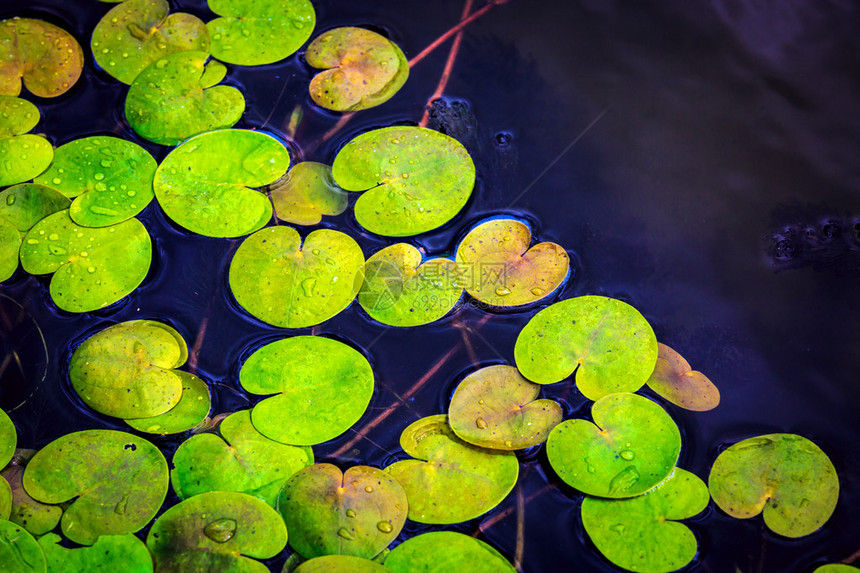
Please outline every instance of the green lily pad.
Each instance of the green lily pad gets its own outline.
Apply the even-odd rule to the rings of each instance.
[[[519,465],[514,453],[480,448],[463,442],[452,431],[444,414],[421,418],[406,428],[401,435],[400,444],[404,451],[415,459],[396,462],[385,469],[400,482],[407,494],[409,505],[409,519],[422,523],[441,524],[457,523],[480,516],[499,504],[513,488],[517,480]]]
[[[163,572],[211,571],[241,573],[268,573],[268,567],[245,556],[261,559],[273,557],[283,549],[287,541],[287,531],[278,513],[264,502],[247,494],[232,492],[210,492],[196,495],[170,508],[156,520],[149,532],[146,543],[154,558],[156,571]]]
[[[48,573],[89,573],[107,571],[114,573],[152,573],[153,569],[152,559],[145,544],[133,535],[106,535],[99,537],[92,546],[70,549],[60,545],[61,536],[50,533],[38,539],[38,543],[45,555]]]
[[[56,212],[69,208],[71,202],[66,196],[54,189],[49,187],[32,183],[25,183],[10,187],[0,192],[0,219],[4,219],[16,227],[20,232],[24,233],[41,220]]]
[[[397,243],[381,250],[369,258],[365,265],[365,278],[358,295],[358,302],[373,319],[388,325],[405,327],[427,324],[444,316],[459,302],[463,290],[459,280],[458,266],[451,260],[444,258],[433,258],[422,263],[422,254],[414,246],[404,243]]]
[[[243,65],[260,65],[274,63],[287,57],[299,49],[311,35],[315,25],[315,14],[313,6],[309,0],[208,0],[209,10],[223,17],[207,22],[211,43],[211,52],[213,56],[227,63]]]
[[[10,418],[4,411],[0,410],[0,468],[7,465],[14,455],[17,443],[17,433],[14,425]]]
[[[20,94],[22,81],[30,92],[39,97],[49,98],[63,94],[73,86],[80,76],[83,66],[83,54],[80,46],[73,36],[66,31],[45,21],[18,17],[0,21],[0,95],[15,96]]]
[[[456,139],[429,129],[408,126],[377,129],[360,135],[345,145],[336,156],[332,167],[335,181],[339,186],[349,191],[365,191],[355,204],[355,214],[359,223],[370,232],[386,236],[412,236],[437,228],[452,219],[465,205],[473,190],[475,179],[475,167],[466,149]]]
[[[565,250],[558,244],[547,242],[539,243],[530,248],[531,233],[527,225],[514,219],[493,219],[473,228],[457,247],[456,260],[464,275],[466,291],[475,298],[490,305],[503,307],[527,304],[544,298],[560,286],[569,273],[569,258]]]
[[[314,558],[301,563],[294,571],[296,573],[391,573],[390,569],[382,565],[371,560],[355,556],[345,555],[327,555]]]
[[[135,320],[114,325],[88,338],[73,354],[69,368],[69,374],[74,390],[87,405],[100,413],[121,418],[150,418],[167,412],[179,403],[184,381],[172,370],[182,365],[187,357],[187,349],[183,339],[174,329],[160,322],[148,320]]]
[[[153,182],[156,197],[166,214],[179,225],[193,232],[212,237],[236,237],[251,233],[261,228],[272,218],[272,206],[267,196],[248,187],[261,187],[275,181],[286,171],[290,158],[284,145],[269,135],[255,131],[225,129],[198,135],[188,140],[171,152],[159,166]]]
[[[300,470],[289,479],[278,497],[277,507],[291,535],[290,547],[307,559],[329,554],[353,555],[370,559],[377,555],[397,537],[407,517],[408,505],[406,494],[401,486],[390,474],[369,466],[353,466],[343,473],[333,464],[316,464]]]
[[[147,67],[136,77],[129,90],[125,103],[125,115],[134,131],[143,138],[164,145],[176,145],[192,136],[217,129],[232,127],[241,117],[245,108],[245,101],[241,92],[232,86],[216,85],[225,78],[227,70],[222,63],[212,60],[207,63],[208,54],[204,52],[188,51],[168,55]]]
[[[303,242],[295,229],[283,226],[265,228],[246,239],[236,251],[229,270],[229,283],[235,299],[247,312],[266,323],[281,327],[298,328],[316,325],[336,315],[350,304],[359,291],[364,264],[364,257],[360,247],[350,236],[334,230],[322,229],[311,232]]]
[[[860,570],[859,568],[844,564],[840,564],[827,564],[816,568],[812,573],[854,573]]]
[[[72,541],[85,545],[92,545],[100,535],[118,535],[137,532],[152,519],[165,499],[168,485],[168,468],[164,457],[154,445],[142,438],[127,433],[109,430],[87,430],[66,435],[50,443],[36,453],[27,465],[23,479],[24,488],[35,499],[44,503],[56,504],[74,500],[66,509],[61,520],[61,528],[64,535]]]
[[[610,500],[586,497],[582,505],[582,519],[585,530],[599,551],[614,564],[625,569],[641,573],[667,573],[684,567],[696,556],[697,544],[694,534],[685,526],[676,521],[695,516],[705,509],[709,500],[707,487],[696,475],[676,467],[673,474],[647,495],[621,500]]]
[[[717,505],[730,516],[743,519],[763,513],[765,525],[777,534],[793,538],[811,534],[822,526],[833,512],[839,496],[839,481],[831,460],[817,445],[802,436],[791,434],[770,434],[744,440],[731,446],[719,455],[713,465],[709,478],[710,493]]]
[[[658,356],[655,368],[647,382],[648,386],[658,394],[670,402],[688,410],[697,411],[708,411],[719,405],[720,395],[718,388],[701,372],[692,370],[688,362],[679,354],[667,345],[658,342]]]
[[[152,255],[152,242],[146,229],[137,219],[131,219],[110,227],[90,228],[77,225],[71,219],[67,210],[49,216],[38,223],[29,231],[21,247],[20,257],[24,270],[32,274],[54,274],[50,286],[51,296],[58,308],[71,312],[87,312],[108,306],[132,292],[145,278],[150,266]]]
[[[69,210],[70,217],[76,224],[88,227],[103,227],[122,222],[140,213],[153,198],[152,183],[157,164],[147,151],[135,143],[114,137],[96,136],[74,140],[56,149],[53,161],[47,171],[36,178],[35,182],[56,189],[68,197],[75,198]]]
[[[204,381],[192,374],[174,369],[172,373],[179,377],[182,387],[181,393],[178,403],[170,409],[162,414],[153,417],[125,420],[128,425],[139,431],[152,434],[173,434],[183,432],[191,429],[206,419],[211,407],[211,398],[208,385]]]
[[[0,520],[0,562],[3,566],[4,573],[46,573],[46,562],[44,554],[35,538],[22,527],[9,521]]]
[[[131,84],[139,74],[151,64],[172,53],[187,51],[209,51],[209,39],[206,25],[197,17],[183,13],[169,14],[169,3],[165,0],[126,0],[106,13],[94,29],[91,42],[92,52],[97,63],[109,74],[121,82]]]
[[[0,95],[0,155],[3,159],[0,163],[0,186],[14,185],[28,180],[42,173],[51,163],[54,153],[52,145],[42,136],[26,133],[36,126],[41,116],[35,105],[21,98]],[[0,21],[0,42],[2,42],[3,23]],[[0,82],[2,82],[2,60],[0,60]]]
[[[453,571],[467,571],[471,573],[514,573],[515,569],[496,549],[479,539],[453,531],[432,531],[409,539],[392,550],[383,563],[395,573],[447,573]]]
[[[462,440],[481,447],[504,450],[514,450],[530,447],[545,441],[550,431],[562,421],[563,414],[560,405],[552,400],[544,399],[536,400],[541,387],[523,378],[515,367],[504,365],[496,365],[483,368],[469,375],[459,384],[451,400],[448,415],[451,428]]]
[[[334,183],[330,166],[313,162],[302,162],[293,166],[284,177],[269,186],[270,195],[277,217],[281,220],[298,225],[316,225],[321,221],[322,215],[338,215],[345,211],[348,203],[347,194]]]
[[[240,383],[245,390],[253,394],[277,394],[256,404],[251,414],[252,422],[259,432],[269,438],[286,444],[313,445],[335,438],[354,424],[365,412],[373,392],[374,382],[373,372],[366,358],[356,350],[345,344],[328,338],[312,336],[298,336],[272,342],[253,353],[244,364],[240,372]]]
[[[581,419],[568,420],[556,426],[549,435],[546,448],[550,465],[567,484],[589,495],[610,498],[624,498],[640,495],[657,485],[670,474],[678,459],[681,446],[680,432],[672,419],[659,405],[644,397],[628,393],[617,393],[603,397],[593,404],[591,413],[594,423]]]
[[[17,456],[14,461],[4,468],[0,473],[10,487],[11,497],[11,512],[7,519],[23,527],[34,536],[40,536],[54,529],[59,522],[62,515],[62,510],[59,506],[41,503],[33,499],[24,489],[22,481],[26,460]]]
[[[0,282],[4,281],[11,277],[17,269],[21,242],[21,235],[14,225],[4,219],[0,218]]]
[[[635,392],[646,382],[654,369],[658,352],[656,337],[650,325],[635,308],[619,300],[598,296],[581,296],[556,303],[537,313],[521,331],[515,344],[515,356],[517,367],[526,378],[538,384],[558,383],[576,372],[576,384],[583,395],[592,400],[617,392]]]
[[[401,49],[393,42],[381,35],[366,29],[353,27],[343,27],[330,30],[320,35],[308,46],[305,56],[308,65],[326,70],[315,75],[308,86],[311,97],[319,106],[336,111],[356,111],[374,107],[390,99],[406,82],[409,72],[409,65]]]
[[[0,520],[9,520],[12,511],[13,501],[11,487],[9,483],[6,480],[0,479]]]
[[[272,440],[259,433],[252,425],[250,411],[244,410],[232,414],[221,422],[219,428],[221,437],[209,432],[193,436],[181,444],[174,455],[171,482],[174,490],[181,500],[207,491],[230,491],[251,494],[274,506],[277,495],[284,483],[296,472],[314,462],[312,449],[286,445]]]

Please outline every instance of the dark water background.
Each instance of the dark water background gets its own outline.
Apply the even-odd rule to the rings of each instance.
[[[679,465],[706,479],[716,454],[732,442],[761,433],[792,432],[811,438],[832,458],[843,488],[835,513],[819,532],[794,541],[769,533],[760,517],[743,521],[727,517],[712,504],[701,516],[687,521],[699,539],[699,557],[685,570],[713,572],[811,571],[819,563],[847,560],[860,549],[860,457],[860,414],[860,4],[848,1],[746,0],[740,1],[624,3],[608,0],[546,1],[511,0],[468,27],[446,95],[451,97],[446,122],[431,124],[463,139],[476,162],[479,183],[467,208],[448,226],[409,241],[435,254],[450,253],[469,226],[487,215],[510,214],[529,219],[538,239],[557,241],[570,252],[575,272],[556,299],[594,293],[620,298],[636,306],[652,324],[659,340],[672,346],[721,387],[722,404],[710,413],[691,413],[665,404],[685,436]],[[130,297],[104,311],[75,315],[56,310],[47,292],[48,280],[19,273],[0,287],[0,293],[21,302],[41,327],[49,353],[44,381],[36,334],[6,330],[3,353],[14,343],[31,353],[24,379],[4,375],[0,404],[6,410],[29,398],[10,414],[19,432],[19,447],[37,448],[72,430],[127,427],[80,407],[67,388],[66,371],[72,348],[92,333],[118,321],[146,318],[168,321],[192,344],[206,323],[197,372],[213,386],[213,414],[251,405],[238,385],[239,364],[253,349],[284,335],[309,333],[311,329],[287,331],[264,325],[237,309],[227,286],[227,267],[239,241],[198,237],[172,226],[154,202],[140,217],[154,238],[155,256],[149,277]],[[376,372],[377,388],[366,417],[341,438],[314,448],[319,461],[382,466],[399,455],[399,431],[418,417],[445,412],[452,389],[476,364],[511,362],[517,333],[537,309],[490,315],[467,304],[436,324],[396,330],[372,322],[354,305],[313,332],[339,338],[364,350]],[[282,63],[256,68],[231,67],[227,82],[242,88],[249,107],[239,127],[264,127],[282,138],[295,105],[306,109],[291,149],[299,159],[331,162],[338,147],[362,130],[420,120],[423,104],[434,90],[447,55],[447,45],[414,67],[404,89],[381,107],[359,113],[336,138],[312,149],[339,116],[314,107],[306,94],[311,71],[297,54]],[[517,551],[517,492],[526,498],[522,522],[523,572],[616,571],[590,544],[578,519],[581,496],[556,479],[541,449],[522,454],[521,478],[513,493],[487,517],[450,528],[473,534],[499,511],[511,513],[479,534],[511,559]],[[37,129],[57,145],[82,136],[113,133],[144,145],[160,162],[168,149],[139,140],[121,117],[126,88],[95,68],[88,46],[91,30],[111,5],[88,0],[1,1],[0,18],[16,15],[45,18],[74,33],[86,52],[85,75],[67,95],[49,101],[31,97],[43,114]],[[317,32],[342,25],[366,25],[387,33],[411,58],[459,19],[463,2],[317,1]],[[363,232],[348,214],[322,222],[356,237],[367,256],[390,242]],[[329,457],[371,418],[394,404],[397,411],[342,458]],[[567,415],[588,415],[588,402],[566,383],[547,387],[545,393],[563,402]],[[411,400],[399,402],[399,396],[454,347],[453,353]],[[211,18],[203,1],[171,1],[172,9]],[[169,458],[184,436],[153,439]],[[406,536],[429,528],[409,523]],[[278,571],[285,554],[269,562]]]

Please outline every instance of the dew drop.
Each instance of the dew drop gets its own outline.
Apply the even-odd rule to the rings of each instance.
[[[364,488],[367,493],[372,493],[373,491],[373,487],[370,485],[369,485]]]
[[[35,239],[28,239],[27,242],[27,244],[33,245],[38,244],[39,241]]]
[[[614,532],[621,534],[623,534],[625,528],[624,525],[619,523],[620,524],[615,524],[611,525],[609,529]]]
[[[168,61],[165,59],[161,59],[156,62],[156,66],[158,69],[162,69],[168,65]]]
[[[132,190],[131,190],[127,192],[127,196],[132,197],[134,197],[136,194],[136,192]]]
[[[55,241],[59,239],[59,235],[56,233],[51,233],[48,238],[52,241]]]
[[[61,178],[57,177],[56,177],[52,179],[52,183],[56,185],[56,184],[60,184],[62,182]]]
[[[94,189],[101,192],[106,190],[107,188],[105,184],[100,182],[95,184]]]
[[[629,450],[623,450],[619,454],[621,458],[627,461],[630,461],[634,459],[635,455],[633,451]]]
[[[93,213],[100,215],[111,216],[115,216],[119,214],[117,211],[105,207],[94,205],[88,209]]]
[[[475,420],[476,427],[479,429],[485,429],[487,428],[487,424],[485,420],[480,417]]]
[[[393,531],[393,527],[391,523],[387,521],[381,521],[377,523],[377,529],[381,532],[386,533],[390,533]]]
[[[630,465],[613,477],[609,485],[609,492],[613,494],[629,491],[640,479],[640,475],[635,466]]]
[[[353,518],[357,515],[356,514],[355,510],[351,509],[348,509],[346,512],[346,516],[352,518]]]
[[[99,172],[94,175],[94,179],[98,181],[103,180],[105,176],[104,175],[104,174]]]
[[[506,296],[510,294],[511,294],[511,290],[505,287],[497,287],[495,290],[495,294],[498,296]]]
[[[6,204],[10,206],[14,204],[16,200],[16,196],[13,194],[9,194],[6,199]]]
[[[314,288],[316,284],[316,278],[311,277],[311,278],[304,279],[301,283],[302,291],[303,289],[304,296],[308,297],[312,297],[314,293]]]
[[[338,536],[339,536],[344,539],[348,540],[352,540],[354,539],[354,535],[347,528],[343,527],[341,527],[337,532]]]
[[[545,291],[541,288],[537,287],[533,287],[530,292],[534,295],[537,296],[541,296],[545,294]]]
[[[210,539],[218,543],[225,543],[234,537],[237,527],[237,523],[235,520],[228,518],[222,518],[208,524],[204,529],[205,535]]]
[[[96,271],[96,267],[92,266],[91,266],[87,268],[87,271],[90,273],[94,273]]]
[[[320,254],[320,250],[318,249],[313,249],[312,252],[314,255],[318,255]]]

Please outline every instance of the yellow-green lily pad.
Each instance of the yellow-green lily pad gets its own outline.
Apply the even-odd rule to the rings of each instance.
[[[31,93],[39,97],[49,98],[63,94],[73,86],[80,76],[83,66],[83,54],[80,46],[73,36],[61,28],[41,20],[15,17],[0,22],[0,95],[15,96],[20,95],[22,82]]]
[[[14,455],[17,443],[17,433],[14,425],[10,418],[4,411],[0,410],[0,468],[6,466],[10,461]]]
[[[360,557],[348,555],[325,555],[300,563],[293,573],[391,573],[391,570],[384,566],[371,560]]]
[[[827,564],[817,567],[812,573],[855,573],[860,570],[860,568],[854,567],[846,564],[835,563],[831,564]]]
[[[616,393],[605,396],[594,403],[591,412],[594,423],[583,419],[568,420],[556,426],[549,435],[546,447],[549,463],[562,480],[571,486],[589,495],[608,498],[625,498],[640,495],[660,483],[670,474],[678,459],[681,447],[681,437],[677,425],[659,405],[644,397],[628,393]]]
[[[647,383],[652,390],[670,402],[688,410],[697,411],[708,411],[719,405],[720,395],[718,388],[701,372],[692,370],[689,364],[683,357],[670,347],[658,342],[658,356],[656,366]]]
[[[395,573],[448,573],[454,571],[467,571],[471,573],[514,573],[515,569],[495,548],[476,538],[454,531],[432,531],[411,538],[394,548],[384,561],[384,565]]]
[[[26,462],[35,452],[27,449],[28,455],[24,455],[25,451],[19,450],[12,463],[8,464],[0,473],[10,487],[11,495],[11,512],[7,519],[23,527],[34,536],[40,536],[54,529],[59,522],[62,515],[62,510],[59,506],[41,503],[33,499],[24,489],[22,481]]]
[[[47,573],[46,562],[44,554],[36,539],[22,527],[10,521],[0,520],[0,562],[3,566],[4,573]]]
[[[13,507],[13,496],[10,484],[5,479],[0,479],[0,520],[9,520]]]
[[[338,215],[345,211],[348,203],[347,194],[334,183],[330,166],[313,162],[302,162],[293,166],[284,177],[269,186],[270,196],[278,219],[294,224],[306,226],[319,224],[323,215]]]
[[[43,172],[51,163],[54,153],[54,149],[48,140],[41,136],[27,133],[36,126],[41,116],[35,105],[21,98],[0,95],[0,155],[3,159],[0,163],[0,186],[14,185],[29,180]],[[0,23],[0,34],[2,34],[2,23]],[[0,61],[0,71],[3,65]]]
[[[178,370],[171,371],[180,379],[182,386],[181,394],[178,403],[170,409],[162,414],[151,417],[125,420],[128,425],[139,431],[152,434],[171,434],[183,432],[191,429],[206,419],[211,407],[211,398],[208,385],[204,381],[192,374]]]
[[[152,559],[146,545],[134,535],[104,535],[98,538],[92,546],[72,549],[60,545],[61,537],[53,533],[48,533],[37,540],[45,555],[48,573],[89,573],[107,571],[114,573],[152,573],[153,569]]]

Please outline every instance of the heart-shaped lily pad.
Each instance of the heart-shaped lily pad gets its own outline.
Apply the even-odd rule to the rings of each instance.
[[[270,201],[264,194],[249,188],[268,185],[280,177],[287,169],[290,158],[285,146],[274,138],[261,132],[242,130],[227,129],[205,133],[191,138],[170,153],[158,167],[153,183],[156,196],[165,213],[179,225],[193,232],[212,237],[235,237],[254,232],[264,226],[271,219],[272,209]]]
[[[707,507],[709,499],[707,487],[696,475],[676,467],[673,474],[647,495],[621,500],[610,500],[587,497],[582,504],[582,514],[583,526],[594,544],[603,555],[619,567],[641,573],[658,573],[674,571],[683,567],[695,558],[697,543],[694,535],[685,525],[676,522],[696,515]]]
[[[59,522],[63,511],[59,506],[41,503],[33,499],[24,489],[22,481],[26,461],[35,453],[31,450],[20,450],[13,462],[7,465],[0,473],[10,487],[11,497],[11,512],[7,519],[23,527],[34,536],[40,536],[54,529]]]
[[[689,364],[681,355],[665,344],[658,343],[658,356],[655,368],[647,382],[648,386],[658,394],[670,402],[688,410],[697,411],[705,411],[713,409],[719,404],[720,396],[718,388],[701,372],[692,370]]]
[[[763,513],[764,523],[777,534],[794,538],[808,535],[822,526],[833,512],[839,495],[839,481],[834,467],[827,455],[815,444],[802,436],[791,434],[770,434],[744,440],[729,447],[718,456],[711,470],[708,483],[711,495],[720,508],[733,517],[744,519]]]
[[[21,98],[0,95],[0,155],[3,159],[0,163],[0,186],[12,185],[26,181],[42,173],[51,163],[54,153],[53,147],[44,137],[26,133],[38,124],[41,115],[35,105]],[[2,61],[0,61],[0,70],[2,70]]]
[[[483,368],[467,376],[458,386],[451,400],[448,413],[450,426],[460,439],[475,445],[492,449],[511,450],[526,448],[544,442],[549,433],[563,418],[561,407],[556,401],[544,399],[536,400],[541,387],[523,378],[515,367],[504,365],[496,365]]]
[[[233,491],[253,495],[274,506],[277,495],[284,483],[298,470],[313,463],[312,449],[286,445],[267,438],[258,432],[251,423],[250,411],[244,410],[230,415],[222,421],[219,427],[221,437],[211,433],[204,433],[193,436],[180,445],[172,460],[171,482],[174,490],[181,500],[207,491]]]
[[[179,402],[184,381],[172,370],[184,363],[187,357],[187,348],[181,336],[172,328],[160,322],[148,320],[135,320],[114,325],[88,338],[73,354],[69,368],[69,377],[76,392],[87,405],[100,413],[121,418],[150,418],[167,412]]]
[[[297,231],[290,227],[280,226],[263,229],[246,239],[236,251],[229,270],[229,283],[236,301],[253,316],[272,325],[289,328],[298,328],[316,325],[336,315],[350,304],[359,291],[364,263],[364,257],[360,247],[350,236],[334,230],[324,229],[313,231],[302,241]]]
[[[400,444],[405,452],[416,459],[396,462],[386,468],[402,485],[407,494],[409,505],[409,519],[422,523],[443,524],[457,523],[480,516],[500,503],[513,488],[517,480],[519,465],[514,453],[483,449],[463,442],[452,431],[445,415],[436,415],[423,418],[411,424],[401,433]]]
[[[244,364],[240,372],[240,383],[245,390],[254,394],[277,394],[256,404],[252,412],[252,422],[259,432],[272,439],[286,444],[309,445],[320,443],[340,435],[356,422],[366,410],[373,392],[374,380],[372,369],[366,358],[356,350],[345,344],[328,338],[312,336],[298,336],[272,342],[253,353]]]
[[[349,191],[365,191],[355,204],[355,215],[359,223],[370,232],[386,236],[412,236],[437,228],[452,219],[465,205],[473,190],[475,179],[475,167],[466,149],[456,139],[429,129],[407,126],[377,129],[360,135],[345,145],[336,156],[332,166],[335,183]]]
[[[371,108],[388,100],[404,85],[409,73],[409,65],[401,49],[393,42],[381,35],[366,29],[353,27],[343,27],[327,31],[320,35],[308,46],[305,56],[308,65],[326,70],[314,76],[309,85],[309,92],[315,103],[327,109],[338,111],[354,111]]]
[[[197,17],[183,13],[169,14],[168,0],[126,0],[110,10],[98,23],[93,31],[91,46],[95,60],[107,73],[125,84],[131,84],[139,74],[152,63],[172,53],[187,51],[209,51],[209,39],[206,25]]]
[[[208,0],[209,9],[221,17],[207,23],[211,42],[211,52],[213,56],[227,63],[245,65],[260,65],[274,63],[287,57],[299,49],[310,36],[315,25],[315,12],[310,0]]]
[[[407,327],[430,323],[444,316],[459,302],[462,292],[458,266],[451,260],[444,258],[435,258],[423,262],[421,252],[410,244],[397,243],[381,250],[369,258],[365,265],[365,277],[358,296],[359,303],[372,318],[387,325]]]
[[[22,527],[10,521],[0,520],[0,562],[3,566],[4,573],[46,573],[46,560],[43,552],[35,538]]]
[[[619,300],[600,296],[582,296],[556,303],[537,313],[521,331],[515,344],[515,356],[517,367],[526,378],[536,383],[545,384],[559,382],[576,372],[576,384],[583,395],[594,401],[611,393],[636,391],[647,381],[654,368],[658,352],[656,337],[650,325],[635,308]]]
[[[644,397],[628,393],[616,393],[601,398],[593,404],[591,413],[594,423],[581,419],[568,420],[556,426],[549,435],[546,447],[549,462],[558,475],[569,485],[587,494],[607,498],[625,498],[640,495],[657,485],[670,474],[678,459],[681,446],[681,436],[676,424],[659,405]]]
[[[245,101],[240,91],[231,86],[215,85],[224,79],[227,69],[223,64],[214,60],[207,62],[208,54],[204,52],[188,51],[168,55],[150,65],[139,74],[130,87],[125,103],[125,115],[135,132],[148,140],[165,145],[175,145],[192,136],[212,130],[231,127],[241,118],[245,108]]]
[[[19,96],[22,81],[29,91],[36,96],[48,98],[63,94],[73,86],[80,76],[83,66],[83,54],[80,46],[73,36],[64,30],[45,21],[18,17],[0,21],[0,95]]]
[[[539,243],[530,248],[531,234],[528,225],[513,219],[494,219],[472,228],[457,248],[456,260],[464,275],[466,291],[478,300],[494,306],[517,306],[537,301],[553,292],[567,277],[569,270],[569,258],[565,250],[558,244],[547,242]]]
[[[211,398],[208,386],[204,381],[192,374],[174,369],[172,373],[179,377],[182,385],[181,395],[177,404],[162,414],[153,417],[125,420],[127,424],[138,431],[154,434],[170,434],[179,433],[191,429],[204,420],[209,413],[211,406]]]
[[[155,515],[165,498],[168,485],[168,468],[164,457],[156,447],[144,439],[127,433],[109,430],[87,430],[66,435],[50,443],[36,453],[27,465],[23,479],[24,488],[35,499],[44,503],[56,504],[74,500],[66,509],[61,520],[62,533],[77,544],[92,545],[100,535],[117,535],[136,532],[147,524]]]
[[[0,468],[6,466],[14,455],[17,443],[17,433],[14,425],[10,418],[4,411],[0,410]]]
[[[479,539],[453,531],[433,531],[410,538],[398,546],[385,558],[384,565],[395,573],[445,573],[453,571],[467,571],[471,573],[514,573],[515,569],[496,549]]]
[[[347,194],[334,183],[330,166],[313,162],[302,162],[293,166],[284,177],[269,186],[270,196],[278,219],[297,225],[314,225],[320,223],[322,215],[339,215],[347,208]]]
[[[102,535],[92,546],[72,549],[60,545],[61,537],[52,532],[39,538],[38,543],[45,555],[48,573],[90,573],[100,571],[110,571],[114,573],[151,573],[153,569],[152,559],[146,545],[134,535]]]
[[[67,210],[49,216],[38,223],[29,231],[21,247],[20,257],[24,270],[32,274],[54,274],[50,286],[51,296],[58,308],[71,312],[87,312],[108,306],[132,292],[144,279],[149,269],[152,256],[152,243],[146,228],[135,218],[109,227],[90,228],[77,225],[71,219]]]
[[[374,561],[360,557],[347,555],[326,555],[303,562],[297,566],[293,573],[391,573],[390,569]]]
[[[140,213],[153,198],[152,183],[157,164],[147,151],[135,143],[113,137],[95,136],[75,140],[56,149],[53,161],[48,169],[35,179],[36,183],[52,187],[74,200],[69,211],[70,216],[76,224],[89,227],[103,227],[122,222]]]
[[[196,495],[170,508],[156,520],[149,532],[146,543],[154,558],[156,571],[176,572],[205,571],[232,571],[244,573],[268,573],[268,567],[245,556],[262,559],[273,557],[285,547],[287,540],[287,531],[278,513],[264,502],[247,494],[232,492],[209,492]]]

